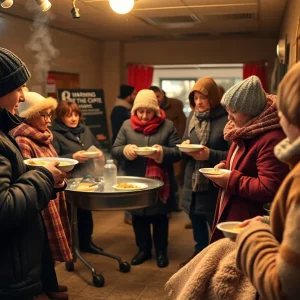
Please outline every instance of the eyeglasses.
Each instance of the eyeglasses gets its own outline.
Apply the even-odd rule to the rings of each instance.
[[[51,120],[51,119],[53,115],[52,113],[48,114],[43,112],[39,112],[39,115],[44,118],[45,122],[47,119],[47,118]]]

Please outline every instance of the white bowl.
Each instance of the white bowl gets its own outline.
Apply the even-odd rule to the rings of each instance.
[[[60,164],[56,167],[60,170],[64,172],[70,172],[78,162],[77,160],[65,158],[53,157],[41,157],[39,158],[32,158],[24,160],[24,163],[29,166],[32,167],[45,166],[49,163],[54,161],[58,161]]]
[[[198,170],[200,171],[198,172],[204,173],[202,174],[215,175],[221,175],[226,173],[230,173],[231,171],[232,170],[224,169],[218,169],[217,171],[213,168],[202,168]]]
[[[149,147],[137,147],[139,148],[133,151],[137,152],[135,153],[141,156],[145,156],[150,155],[156,152],[157,150],[157,148]]]
[[[239,227],[237,226],[243,222],[235,221],[237,222],[224,222],[217,224],[217,228],[221,231],[222,231],[224,236],[228,238],[235,238],[240,232],[233,230]],[[240,231],[241,231],[245,228],[241,228]]]
[[[190,152],[194,152],[204,148],[204,146],[199,144],[177,144],[176,146],[178,147],[181,152],[189,153]]]
[[[97,151],[85,151],[87,152],[83,152],[83,155],[90,158],[95,158],[99,156],[99,152]]]

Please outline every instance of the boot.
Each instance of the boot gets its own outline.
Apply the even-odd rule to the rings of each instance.
[[[151,259],[152,256],[151,251],[149,251],[139,250],[139,251],[132,259],[131,264],[133,265],[137,265],[141,264],[147,260]]]
[[[157,264],[157,265],[159,268],[163,268],[168,266],[169,262],[167,255],[165,251],[159,251],[157,254],[156,258]]]
[[[192,256],[185,261],[181,263],[180,262],[179,268],[182,268],[183,267],[193,259],[199,252],[197,251],[195,251]]]
[[[103,249],[99,247],[90,240],[89,242],[84,243],[80,245],[80,251],[94,254],[101,254],[103,251]]]
[[[63,292],[47,292],[46,295],[52,300],[68,300],[68,294]]]

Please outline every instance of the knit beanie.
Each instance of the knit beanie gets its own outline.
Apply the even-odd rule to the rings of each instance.
[[[263,112],[265,108],[267,100],[266,95],[262,87],[262,84],[257,76],[250,76],[250,77],[238,83],[229,89],[223,96],[221,103],[224,106],[228,106],[238,112],[242,112],[249,115],[253,117],[257,116]]]
[[[136,97],[131,111],[131,115],[134,115],[137,109],[140,108],[149,108],[154,110],[156,114],[156,116],[161,117],[160,110],[160,108],[158,104],[157,98],[155,94],[152,90],[148,90],[144,89],[144,90],[139,91]]]
[[[126,98],[133,93],[135,88],[133,86],[127,85],[121,85],[120,88],[120,92],[119,97],[120,99],[124,99]]]
[[[10,93],[23,85],[28,81],[31,76],[29,71],[26,66],[15,54],[8,50],[0,47],[0,97]]]
[[[51,97],[45,98],[39,94],[34,92],[28,92],[24,91],[24,95],[25,101],[19,103],[18,111],[20,116],[27,119],[31,117],[37,113],[45,109],[51,108],[51,110],[55,110],[57,106],[57,100]]]
[[[220,103],[221,99],[220,98],[218,87],[216,83],[212,78],[208,77],[204,77],[204,78],[199,79],[195,84],[191,90],[189,95],[189,99],[191,107],[193,108],[195,107],[194,96],[194,92],[197,91],[204,95],[208,97],[208,101],[210,105],[210,110],[212,110],[216,108]]]

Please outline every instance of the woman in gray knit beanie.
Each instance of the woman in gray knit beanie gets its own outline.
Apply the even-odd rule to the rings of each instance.
[[[0,172],[1,176],[0,193],[0,224],[1,236],[0,259],[0,299],[5,300],[32,300],[41,290],[40,272],[45,233],[40,212],[46,207],[51,199],[55,198],[55,186],[63,188],[62,182],[67,175],[56,168],[59,163],[54,162],[38,169],[29,171],[23,162],[24,158],[8,133],[23,121],[15,115],[20,102],[25,102],[24,94],[22,89],[31,76],[23,61],[9,50],[0,47]]]
[[[264,214],[263,204],[271,202],[288,170],[287,166],[278,160],[275,156],[273,150],[275,145],[284,138],[284,134],[280,127],[276,104],[276,97],[265,93],[258,77],[252,76],[230,88],[223,96],[221,103],[227,110],[229,120],[224,129],[224,139],[232,142],[226,161],[219,163],[216,167],[232,171],[221,175],[205,175],[220,187],[220,191],[216,208],[211,241],[215,241],[223,237],[222,232],[215,227],[219,223],[229,221],[240,221]]]

